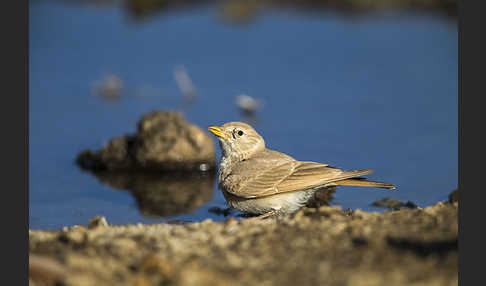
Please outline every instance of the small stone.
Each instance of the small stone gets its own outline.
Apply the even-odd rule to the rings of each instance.
[[[231,217],[225,221],[224,231],[227,233],[233,233],[235,232],[237,228],[238,222],[234,217]]]
[[[389,197],[385,197],[387,198],[382,198],[384,199],[374,201],[371,205],[376,207],[380,207],[384,208],[397,210],[405,206],[405,205],[403,202],[396,199]]]
[[[404,207],[414,209],[418,208],[418,206],[414,203],[410,201],[408,201],[402,206]]]
[[[88,228],[91,229],[98,227],[104,227],[108,226],[108,224],[105,217],[103,216],[95,216],[89,220],[89,224]]]
[[[369,213],[367,213],[363,211],[360,209],[356,209],[355,211],[354,209],[352,216],[356,218],[365,218],[369,216]]]

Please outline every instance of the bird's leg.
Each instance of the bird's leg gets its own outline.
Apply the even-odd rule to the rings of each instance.
[[[275,210],[271,210],[273,211],[270,211],[261,215],[260,215],[254,218],[257,219],[262,219],[273,216],[277,214],[277,211]]]

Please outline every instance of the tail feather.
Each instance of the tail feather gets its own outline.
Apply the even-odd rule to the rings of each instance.
[[[347,179],[334,182],[334,184],[338,185],[347,186],[354,186],[373,187],[391,189],[393,190],[396,189],[395,185],[383,182],[369,181],[363,178],[355,178],[351,179]]]

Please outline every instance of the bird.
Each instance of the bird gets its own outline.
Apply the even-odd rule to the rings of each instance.
[[[266,148],[264,138],[248,124],[241,122],[229,122],[219,126],[209,126],[208,130],[217,137],[222,152],[218,172],[218,188],[221,189],[224,197],[230,207],[255,216],[261,219],[273,216],[279,217],[294,213],[305,205],[312,198],[317,190],[324,188],[339,186],[353,186],[372,187],[390,189],[396,189],[395,185],[388,183],[368,180],[360,176],[372,173],[372,169],[350,170],[344,170],[322,163],[307,161],[299,161],[284,153]]]

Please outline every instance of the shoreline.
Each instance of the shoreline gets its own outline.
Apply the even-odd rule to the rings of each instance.
[[[30,285],[104,285],[111,282],[120,285],[279,285],[294,285],[298,283],[305,285],[420,285],[458,285],[458,202],[451,202],[440,202],[426,208],[404,209],[381,212],[367,212],[360,210],[343,210],[338,206],[322,206],[318,208],[304,208],[293,215],[284,218],[259,220],[250,218],[235,219],[231,218],[217,222],[207,219],[203,221],[183,224],[119,225],[108,225],[103,219],[93,220],[89,227],[81,226],[66,227],[60,230],[29,230]]]

